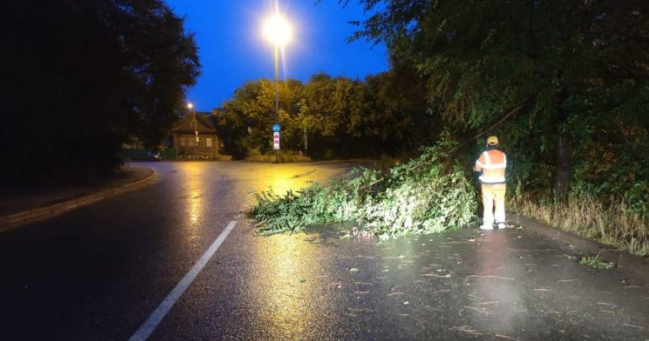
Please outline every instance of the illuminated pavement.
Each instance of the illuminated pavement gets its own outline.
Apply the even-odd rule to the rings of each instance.
[[[603,271],[584,267],[574,260],[575,251],[547,238],[522,230],[480,232],[468,229],[443,235],[423,236],[377,244],[375,238],[358,236],[342,239],[337,232],[258,237],[243,214],[253,201],[249,192],[274,187],[280,192],[343,173],[346,164],[304,164],[286,165],[235,163],[149,163],[160,175],[161,181],[142,190],[109,199],[47,221],[0,235],[0,340],[128,340],[232,221],[238,221],[234,229],[148,339],[151,340],[468,340],[649,340],[649,288],[618,270]]]

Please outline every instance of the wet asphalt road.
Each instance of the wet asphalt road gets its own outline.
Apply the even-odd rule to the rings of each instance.
[[[357,236],[341,239],[339,232],[328,230],[318,233],[258,237],[244,214],[254,201],[248,193],[272,187],[280,192],[344,173],[349,165],[335,163],[282,165],[232,163],[149,163],[161,176],[157,183],[138,191],[118,196],[41,223],[0,234],[0,340],[128,340],[183,277],[231,221],[238,222],[232,232],[151,335],[148,340],[602,340],[649,340],[649,287],[620,270],[593,270],[575,262],[576,251],[545,237],[520,229],[485,232],[469,229],[442,235],[417,236],[378,244],[373,237]]]

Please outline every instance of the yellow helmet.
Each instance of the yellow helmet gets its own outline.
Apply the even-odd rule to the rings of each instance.
[[[495,136],[489,136],[487,140],[487,145],[497,146],[499,143],[498,138]]]

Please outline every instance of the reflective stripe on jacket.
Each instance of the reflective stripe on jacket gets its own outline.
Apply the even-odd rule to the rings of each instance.
[[[483,173],[480,177],[481,182],[484,184],[498,184],[505,183],[506,179],[505,176],[505,172],[507,164],[506,155],[501,150],[493,149],[482,153],[480,157],[476,162],[474,169],[477,171],[482,171]]]

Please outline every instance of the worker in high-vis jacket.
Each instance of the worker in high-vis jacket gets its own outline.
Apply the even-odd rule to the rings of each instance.
[[[506,186],[506,180],[505,173],[507,165],[506,154],[498,149],[499,143],[497,136],[491,136],[487,138],[486,149],[475,162],[474,170],[481,173],[480,178],[483,203],[484,208],[483,217],[483,222],[480,228],[484,230],[492,230],[495,222],[499,229],[506,228],[505,202]]]

